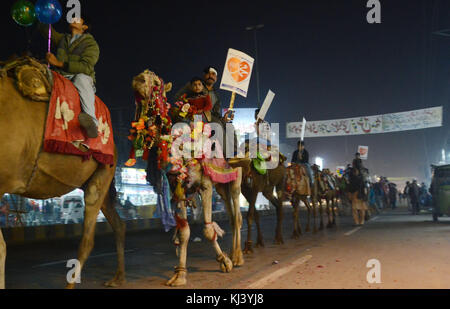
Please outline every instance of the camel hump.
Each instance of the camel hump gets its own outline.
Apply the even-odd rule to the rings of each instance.
[[[27,56],[25,57],[15,59],[4,64],[3,68],[1,70],[0,75],[5,73],[15,79],[16,83],[15,84],[18,90],[23,96],[35,101],[42,101],[47,102],[50,100],[52,88],[52,76],[51,72],[46,65],[39,62],[35,59]]]

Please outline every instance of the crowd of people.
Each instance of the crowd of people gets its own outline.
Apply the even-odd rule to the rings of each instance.
[[[413,215],[418,215],[421,209],[428,209],[432,207],[432,197],[425,183],[419,185],[416,179],[407,182],[403,190],[397,188],[396,184],[390,181],[385,177],[381,177],[378,181],[370,185],[370,189],[369,202],[371,206],[374,206],[381,210],[389,208],[396,209],[399,204],[406,205]]]

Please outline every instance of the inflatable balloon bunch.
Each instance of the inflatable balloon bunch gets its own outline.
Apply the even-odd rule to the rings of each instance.
[[[28,27],[34,24],[36,17],[35,6],[30,1],[22,0],[17,0],[13,5],[11,11],[12,18],[13,18],[15,22],[21,26]]]
[[[61,5],[58,0],[38,0],[34,6],[30,1],[24,0],[17,0],[13,5],[11,11],[12,17],[16,23],[22,26],[27,27],[32,26],[37,18],[41,23],[49,25],[49,33],[48,50],[50,53],[51,45],[51,25],[58,22],[62,16],[62,9]]]

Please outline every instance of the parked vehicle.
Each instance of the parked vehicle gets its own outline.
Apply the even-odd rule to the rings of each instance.
[[[434,172],[432,183],[430,190],[433,196],[433,220],[437,221],[439,216],[445,215],[450,216],[450,165],[446,165],[442,166],[433,166]]]

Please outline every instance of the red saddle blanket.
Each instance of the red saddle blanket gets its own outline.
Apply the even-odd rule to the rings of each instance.
[[[101,164],[110,165],[114,165],[114,151],[115,147],[114,142],[110,114],[105,104],[97,97],[95,103],[96,115],[99,122],[97,139],[88,138],[84,130],[79,125],[78,117],[81,112],[80,98],[77,90],[70,80],[53,71],[54,84],[49,106],[44,139],[44,151],[51,153],[67,154],[81,156],[86,160],[93,158]],[[74,145],[76,144],[83,144],[89,148],[88,152],[83,152]]]

